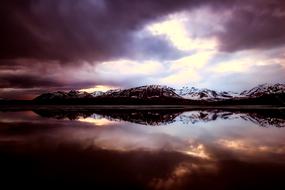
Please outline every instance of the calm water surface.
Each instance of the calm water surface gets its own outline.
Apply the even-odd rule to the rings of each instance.
[[[2,185],[39,188],[46,187],[85,187],[90,186],[94,188],[157,189],[243,189],[256,188],[285,189],[285,115],[283,111],[274,111],[268,110],[246,113],[237,111],[233,112],[217,110],[191,111],[114,111],[35,110],[35,111],[0,112],[0,157],[1,179]]]

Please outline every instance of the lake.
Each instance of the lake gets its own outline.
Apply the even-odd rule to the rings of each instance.
[[[249,110],[197,109],[190,110],[168,109],[146,109],[138,110],[112,109],[83,109],[67,109],[1,110],[0,115],[0,156],[1,180],[2,186],[39,188],[50,187],[75,187],[82,188],[90,186],[94,188],[139,189],[245,189],[255,188],[285,189],[285,109],[263,110]]]

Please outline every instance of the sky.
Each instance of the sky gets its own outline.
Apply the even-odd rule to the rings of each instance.
[[[0,1],[0,98],[31,99],[44,92],[63,90],[85,90],[89,92],[96,90],[106,90],[116,88],[126,88],[144,85],[156,84],[179,88],[186,86],[192,86],[217,90],[241,91],[265,83],[285,83],[285,0],[142,0],[4,0]]]

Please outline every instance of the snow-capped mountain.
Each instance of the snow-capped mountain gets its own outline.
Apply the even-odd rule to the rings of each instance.
[[[124,97],[141,99],[158,98],[164,97],[173,98],[181,98],[180,96],[175,93],[175,89],[166,86],[156,85],[145,85],[147,86],[143,86],[126,89],[120,89],[112,90],[108,91],[101,96],[108,97],[120,97],[120,98]]]
[[[205,89],[199,89],[194,87],[188,88],[190,87],[183,87],[180,89],[176,89],[175,92],[180,96],[187,99],[196,100],[204,100],[213,101],[217,100],[230,99],[234,98],[241,97],[241,95],[237,93],[233,92],[219,92],[212,90],[204,88]]]
[[[211,102],[215,101],[228,100],[236,100],[252,98],[256,98],[265,95],[270,95],[281,94],[285,95],[285,84],[277,84],[271,85],[267,84],[263,84],[241,93],[230,92],[223,91],[221,92],[204,88],[205,89],[200,89],[193,87],[184,87],[180,89],[175,89],[167,86],[157,85],[148,85],[125,89],[120,89],[110,90],[106,92],[96,91],[92,93],[71,90],[70,92],[65,92],[59,91],[51,93],[46,93],[39,96],[34,100],[53,100],[76,99],[80,99],[103,98],[128,98],[137,99],[170,98],[182,99],[195,100],[202,100]],[[280,99],[279,95],[277,98]]]
[[[109,90],[102,94],[103,95],[107,95],[105,96],[110,95],[114,93],[119,93],[119,92],[123,90],[121,89],[112,89],[110,90]]]
[[[219,100],[236,99],[259,97],[263,95],[285,93],[285,84],[272,84],[274,85],[267,84],[263,84],[255,87],[249,90],[244,91],[240,93],[233,92],[229,91],[228,92],[226,91],[220,92],[204,88],[205,89],[200,89],[193,87],[184,87],[180,89],[176,89],[175,92],[182,97],[187,99],[196,100],[200,100],[215,101]]]
[[[285,84],[272,84],[274,85],[268,84],[261,84],[263,85],[259,85],[249,90],[243,91],[240,95],[248,97],[257,97],[268,94],[272,94],[285,93]]]

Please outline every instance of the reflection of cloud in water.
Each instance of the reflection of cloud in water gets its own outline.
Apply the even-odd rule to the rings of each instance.
[[[85,122],[93,124],[97,126],[105,126],[117,123],[117,120],[112,119],[108,118],[106,118],[102,116],[95,114],[90,115],[92,116],[86,117],[80,117],[76,120],[83,122]]]
[[[148,111],[140,114],[132,114],[128,117],[128,112],[111,112],[107,115],[108,111],[100,114],[89,112],[45,111],[39,112],[44,116],[56,118],[56,120],[36,116],[29,112],[9,113],[1,113],[1,118],[2,126],[0,132],[9,131],[9,135],[4,134],[1,140],[15,138],[14,134],[18,136],[20,140],[26,141],[30,138],[34,139],[50,138],[54,138],[57,143],[75,141],[85,147],[90,147],[94,146],[109,150],[128,151],[141,150],[156,151],[160,150],[181,152],[181,153],[205,159],[214,158],[217,151],[226,153],[238,154],[237,158],[242,158],[246,156],[256,157],[260,155],[284,154],[284,150],[285,144],[281,140],[284,136],[280,129],[276,128],[265,129],[253,127],[249,127],[250,123],[242,118],[247,113],[234,113],[227,111],[212,110],[210,111],[191,111],[178,114],[177,113],[165,112],[157,118],[157,114],[152,114]],[[135,124],[127,122],[123,122],[119,119],[122,114],[125,121],[132,121],[135,116],[135,121],[146,119],[148,122],[153,121],[164,123],[164,119],[174,118],[174,122],[161,128],[148,128]],[[200,127],[190,128],[179,127],[184,125],[188,126],[189,122]],[[63,120],[66,116],[78,119],[74,121]],[[106,128],[102,129],[91,126],[106,126]],[[17,120],[13,124],[13,118],[22,118]],[[151,117],[149,118],[140,118],[139,116]],[[70,128],[70,126],[78,126],[75,128]],[[89,126],[91,127],[86,128],[82,126]],[[174,114],[175,117],[169,116]],[[49,128],[48,132],[44,131]],[[23,139],[20,138],[22,133]],[[113,118],[114,114],[117,117]]]
[[[149,186],[153,189],[182,189],[186,182],[187,183],[192,180],[191,177],[193,175],[199,175],[199,173],[206,173],[214,175],[218,175],[218,167],[216,163],[212,162],[200,162],[199,164],[194,162],[189,162],[185,161],[180,163],[175,167],[173,169],[167,177],[161,178],[154,178],[150,181]]]
[[[209,156],[205,149],[205,146],[203,144],[193,145],[195,144],[190,144],[189,147],[189,149],[183,152],[189,155],[198,157],[206,159],[209,159]]]
[[[275,157],[277,162],[279,160],[274,156],[281,155],[285,155],[285,145],[282,141],[278,141],[278,143],[272,144],[272,141],[271,144],[267,142],[262,142],[262,139],[256,140],[252,139],[248,139],[244,138],[246,139],[220,139],[216,141],[217,146],[221,149],[225,149],[225,151],[230,152],[233,154],[235,154],[237,159],[238,158],[244,160],[248,160],[250,156],[254,161],[254,157],[257,160],[265,160],[270,158],[270,156],[273,160]]]
[[[85,113],[78,117],[79,120],[53,119],[20,112],[13,113],[0,113],[0,159],[5,171],[12,171],[14,175],[31,177],[24,173],[17,173],[19,167],[27,167],[27,171],[32,166],[41,168],[44,178],[34,180],[56,177],[62,182],[67,181],[71,183],[78,180],[84,182],[91,180],[101,179],[104,181],[98,183],[105,186],[111,180],[113,184],[120,184],[127,182],[144,185],[144,189],[188,189],[198,187],[202,189],[222,189],[220,183],[235,183],[235,178],[249,184],[253,180],[271,184],[273,179],[285,171],[285,141],[285,128],[267,128],[259,127],[234,115],[224,114],[220,117],[216,117],[212,114],[208,116],[204,113],[194,112],[193,118],[204,118],[194,125],[198,127],[180,127],[182,123],[177,120],[179,116],[170,124],[159,127],[146,127],[140,124],[128,122],[123,122],[117,119],[110,119],[98,114],[89,115]],[[188,118],[192,115],[190,111],[180,114]],[[226,190],[232,188],[223,184]],[[235,119],[222,119],[226,117],[231,118],[233,115]],[[68,114],[72,119],[75,114]],[[93,127],[99,125],[107,127]],[[13,117],[18,119],[13,122]],[[124,113],[124,117],[128,114]],[[14,163],[10,165],[6,163]]]

